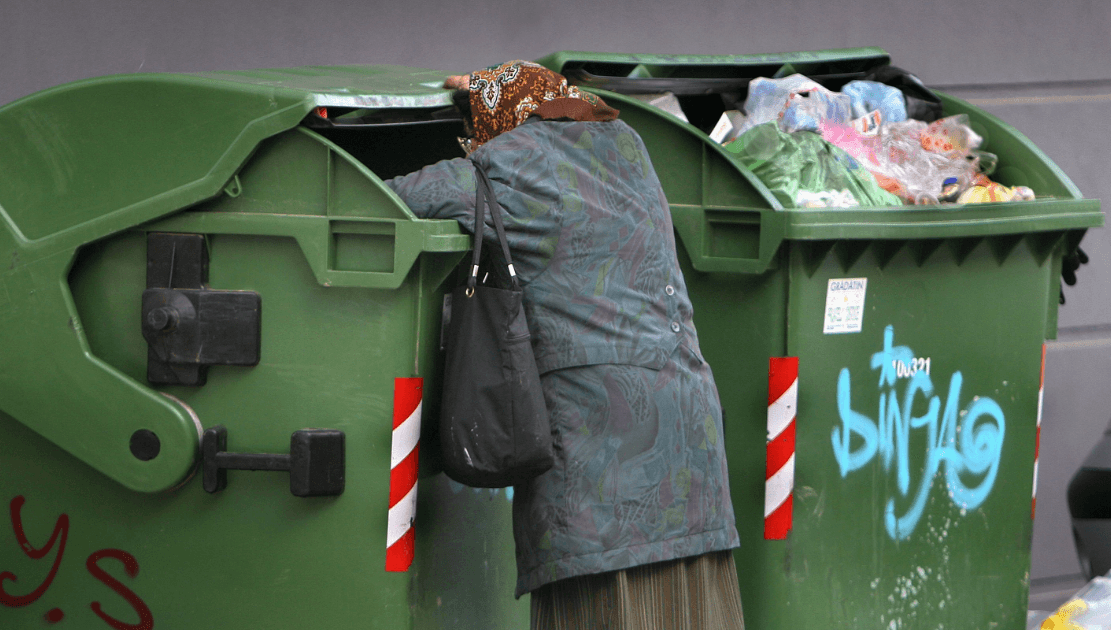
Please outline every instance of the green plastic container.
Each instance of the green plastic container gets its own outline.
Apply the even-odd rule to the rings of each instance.
[[[706,135],[723,110],[721,93],[742,103],[748,79],[802,73],[836,88],[889,60],[884,50],[869,48],[754,56],[666,56],[563,52],[540,61],[602,95],[643,136],[671,206],[703,352],[714,369],[724,409],[732,494],[742,543],[736,554],[747,627],[762,630],[849,628],[899,629],[966,628],[1024,629],[1029,583],[1032,499],[1044,340],[1056,337],[1060,263],[1066,247],[1077,245],[1087,228],[1104,223],[1098,200],[1085,200],[1067,177],[1019,132],[967,103],[943,95],[945,114],[967,113],[986,150],[1000,155],[995,181],[1033,188],[1037,201],[952,207],[784,211],[763,184]],[[764,540],[764,525],[769,357],[799,357],[793,519],[786,540]],[[666,91],[677,94],[692,125],[626,95]],[[863,307],[840,318],[837,303]]]
[[[441,115],[449,104],[442,73],[393,67],[347,67],[198,75],[130,75],[79,82],[36,94],[0,108],[0,487],[0,628],[42,627],[267,629],[342,628],[527,628],[529,602],[511,597],[516,577],[507,493],[465,489],[437,474],[425,439],[417,505],[415,562],[407,572],[385,571],[395,378],[423,377],[424,417],[437,414],[439,335],[444,281],[472,242],[453,221],[418,221],[380,180],[460,152],[454,139],[460,122]],[[257,293],[262,300],[257,366],[213,365],[202,387],[148,383],[148,346],[142,335],[142,296],[147,287],[148,233],[203,234],[209,254],[208,288]],[[199,428],[226,427],[229,452],[289,454],[291,433],[316,426],[345,432],[345,490],[340,496],[296,497],[290,492],[290,473],[229,471],[227,489],[209,495],[197,475]],[[157,457],[132,443],[141,430],[158,437]]]

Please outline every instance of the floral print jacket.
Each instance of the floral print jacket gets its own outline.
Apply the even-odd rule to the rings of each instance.
[[[513,511],[518,571],[517,596],[555,580],[733,548],[739,544],[728,485],[720,406],[711,370],[701,356],[686,287],[678,262],[668,204],[640,137],[624,122],[531,121],[482,145],[467,159],[446,160],[386,182],[419,218],[457,219],[467,231],[474,233],[475,161],[487,171],[504,214],[508,241],[520,283],[555,440],[556,466],[515,492]],[[489,242],[497,243],[489,217],[483,233]]]

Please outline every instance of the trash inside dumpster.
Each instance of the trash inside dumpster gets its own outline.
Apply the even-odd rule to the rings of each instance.
[[[927,90],[908,73],[893,68],[882,49],[861,49],[746,56],[629,55],[563,51],[540,61],[583,87],[597,90],[644,139],[671,205],[696,323],[723,402],[731,486],[742,546],[735,551],[747,626],[764,630],[804,628],[1025,628],[1044,341],[1055,336],[1062,256],[1076,247],[1087,228],[1103,224],[1098,200],[1085,200],[1068,178],[1018,131],[966,102]],[[883,89],[854,100],[852,82],[866,79],[901,89],[909,120],[883,122],[893,111]],[[882,167],[917,165],[913,159],[889,160],[898,145],[927,160],[926,179],[902,178]],[[652,104],[658,94],[673,94],[686,121]],[[829,142],[833,131],[857,144]]]

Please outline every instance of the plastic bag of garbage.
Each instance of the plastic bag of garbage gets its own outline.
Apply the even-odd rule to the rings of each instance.
[[[776,122],[782,131],[791,132],[802,130],[818,131],[819,121],[828,119],[844,124],[851,120],[851,100],[847,95],[829,90],[801,74],[794,74],[781,79],[756,78],[751,81],[744,107],[747,117],[739,133],[743,133],[755,126],[769,122]]]
[[[971,129],[968,117],[965,113],[940,119],[928,124],[914,122],[911,128],[922,129],[918,135],[923,148],[929,151],[946,154],[957,152],[963,155],[978,148],[982,142],[982,138]]]
[[[989,180],[984,183],[978,182],[960,194],[956,201],[962,204],[1019,201],[1026,201],[1035,199],[1034,193],[1030,188],[1023,186],[1009,187]]]
[[[853,157],[813,133],[788,133],[781,131],[773,121],[752,128],[724,148],[733,154],[764,183],[785,208],[808,207],[898,206],[903,204],[899,198],[881,189],[872,175]]]
[[[902,93],[899,89],[878,82],[857,80],[849,82],[841,88],[841,93],[850,96],[851,110],[853,118],[861,118],[878,111],[884,123],[905,121],[907,117],[906,104]]]
[[[913,120],[885,125],[880,133],[882,143],[881,160],[878,165],[879,172],[898,181],[904,189],[901,196],[915,203],[937,203],[947,179],[955,178],[961,192],[972,185],[972,178],[980,171],[970,151],[979,146],[982,139],[967,126],[967,117],[962,115],[938,120],[929,124]]]
[[[865,135],[850,125],[840,125],[828,120],[820,123],[821,136],[862,162],[873,174],[882,188],[899,196],[911,204],[935,204],[944,199],[954,199],[974,186],[986,184],[980,178],[985,168],[994,167],[996,156],[977,150],[983,139],[969,128],[967,116],[962,114],[941,119],[929,124],[915,120],[884,124],[876,135]],[[1027,191],[1019,191],[1018,195],[1024,195]]]
[[[1072,599],[1065,603],[1054,613],[1043,621],[1039,627],[1042,630],[1111,630],[1111,577],[1096,577],[1074,595]]]

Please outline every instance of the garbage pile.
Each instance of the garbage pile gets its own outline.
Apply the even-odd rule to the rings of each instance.
[[[850,81],[837,93],[798,73],[782,78],[759,78],[751,80],[743,111],[725,111],[710,135],[751,170],[762,181],[785,208],[896,206],[906,204],[926,205],[1033,200],[1034,192],[1025,186],[1007,187],[989,179],[997,164],[997,156],[979,149],[983,139],[970,128],[968,117],[962,114],[941,118],[941,101],[912,75],[887,65],[864,80]],[[666,95],[646,101],[674,113],[679,103]]]

